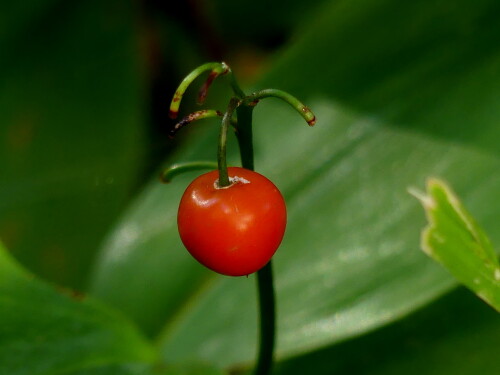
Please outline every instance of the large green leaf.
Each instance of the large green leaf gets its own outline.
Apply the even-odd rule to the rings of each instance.
[[[468,375],[500,373],[500,363],[497,358],[500,345],[500,320],[497,313],[485,305],[464,289],[459,289],[428,307],[389,327],[345,343],[288,360],[277,366],[276,375],[302,374],[310,372],[313,367],[315,375],[347,374],[366,375],[392,375],[401,374],[414,375],[423,374],[436,375],[453,374]]]
[[[1,58],[0,63],[0,234],[15,256],[31,269],[51,280],[81,287],[97,245],[123,205],[134,184],[141,161],[143,145],[141,87],[133,24],[133,8],[131,2],[93,0],[83,2],[39,1],[2,3],[0,39]]]
[[[398,319],[437,298],[454,285],[454,281],[419,251],[419,232],[425,221],[415,201],[405,192],[409,185],[421,186],[428,175],[442,176],[451,183],[495,242],[500,242],[498,201],[500,189],[500,162],[497,145],[500,86],[495,71],[500,62],[499,45],[487,43],[500,36],[500,29],[491,14],[497,4],[492,0],[451,7],[443,3],[357,0],[335,3],[323,9],[310,30],[289,48],[258,87],[285,88],[305,101],[317,113],[318,123],[312,130],[283,104],[260,103],[255,114],[256,169],[270,177],[284,193],[289,209],[289,223],[285,239],[275,258],[278,305],[278,356],[279,360],[356,336]],[[194,358],[213,360],[222,366],[253,360],[256,342],[256,313],[253,277],[236,279],[212,275],[188,257],[177,237],[175,225],[176,205],[191,176],[185,176],[164,187],[154,181],[137,201],[107,241],[93,281],[92,292],[129,313],[145,329],[158,335],[158,341],[168,361],[182,361]],[[216,152],[215,131],[177,155],[176,160],[203,158]]]
[[[490,0],[479,0],[472,5],[466,0],[430,4],[426,1],[398,2],[394,0],[357,0],[331,3],[322,10],[314,20],[314,26],[300,31],[305,35],[277,61],[265,80],[293,93],[301,93],[307,97],[327,95],[361,113],[376,114],[377,118],[387,120],[389,125],[408,128],[415,131],[477,147],[499,155],[500,149],[497,144],[499,129],[497,120],[500,114],[496,99],[500,84],[497,73],[500,59],[497,41],[500,29],[495,15],[500,11],[500,3]]]
[[[15,375],[59,374],[109,364],[124,362],[151,362],[156,356],[154,349],[122,315],[110,310],[90,299],[83,297],[71,297],[69,293],[63,290],[57,291],[24,271],[10,256],[0,243],[0,373]]]
[[[136,364],[128,364],[110,365],[69,372],[66,374],[71,375],[223,375],[227,373],[211,365],[204,363],[186,363],[179,365],[156,365]]]

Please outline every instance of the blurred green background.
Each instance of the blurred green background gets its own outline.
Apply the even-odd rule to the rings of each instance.
[[[53,283],[89,294],[122,313],[151,341],[165,363],[176,366],[166,373],[196,373],[198,367],[186,369],[185,364],[207,364],[215,372],[251,366],[257,339],[254,279],[219,277],[203,269],[183,251],[175,229],[176,204],[193,174],[184,175],[166,187],[156,179],[162,166],[187,160],[215,160],[217,121],[195,123],[172,140],[166,135],[174,122],[167,117],[169,100],[183,76],[206,61],[227,61],[246,91],[270,87],[287,90],[310,106],[319,118],[312,130],[287,106],[271,99],[260,104],[254,113],[256,168],[274,181],[283,192],[289,208],[289,223],[285,240],[275,259],[279,319],[276,374],[396,374],[499,374],[500,321],[496,313],[463,288],[419,250],[419,234],[425,223],[421,207],[406,191],[409,186],[423,187],[427,177],[438,176],[448,180],[497,246],[500,242],[500,22],[500,3],[494,0],[401,2],[393,0],[236,2],[224,0],[183,2],[96,0],[82,1],[34,0],[0,4],[0,238],[12,255],[31,272]],[[121,366],[128,361],[117,358],[67,369],[32,370],[28,374],[143,373],[147,370]],[[214,84],[205,107],[223,110],[230,93],[223,78]],[[182,102],[181,115],[195,110],[193,88]],[[231,163],[238,164],[235,141],[229,144]]]

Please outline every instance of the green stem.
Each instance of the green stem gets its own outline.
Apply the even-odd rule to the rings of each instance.
[[[257,283],[259,303],[260,330],[259,339],[259,348],[256,366],[254,370],[255,375],[269,375],[272,367],[276,330],[276,320],[275,297],[272,267],[272,260],[266,266],[257,272]],[[242,167],[252,170],[254,169],[253,136],[252,138],[252,122],[253,106],[249,105],[240,105],[237,109],[237,121],[236,133],[239,145]]]
[[[228,129],[231,124],[231,120],[234,112],[240,103],[240,99],[233,97],[230,101],[227,109],[223,117],[220,131],[219,140],[218,153],[217,155],[219,175],[218,186],[221,188],[229,186],[230,182],[227,169],[226,153],[227,133]]]
[[[229,70],[229,67],[224,63],[213,62],[211,63],[207,63],[200,66],[195,69],[184,78],[177,89],[171,102],[170,107],[169,116],[172,118],[176,118],[179,110],[180,103],[182,99],[185,92],[191,83],[199,76],[205,72],[210,71],[211,75],[209,79],[209,83],[207,86],[207,90],[210,83],[218,76],[222,74],[226,74]]]
[[[314,125],[316,121],[316,117],[312,111],[295,97],[284,91],[275,89],[266,89],[257,92],[245,97],[242,104],[249,105],[254,105],[261,99],[271,97],[275,97],[281,99],[293,107],[306,121],[310,126]]]
[[[254,107],[245,105],[241,105],[236,109],[238,122],[234,126],[239,147],[240,153],[241,162],[243,167],[250,170],[254,170],[254,163],[252,122],[253,111]]]
[[[228,71],[230,78],[230,84],[232,89],[234,93],[239,99],[243,99],[245,97],[245,93],[244,92],[240,87],[236,79],[234,74],[233,74],[231,69],[228,66]]]
[[[273,355],[274,349],[276,324],[275,319],[276,315],[275,306],[275,295],[273,283],[272,260],[265,267],[258,271],[257,276],[257,283],[259,299],[260,331],[260,340],[257,364],[254,371],[254,375],[266,375],[270,374],[273,362]]]
[[[168,183],[172,181],[172,179],[181,174],[192,171],[206,169],[213,169],[213,170],[217,169],[217,163],[206,161],[201,162],[191,162],[181,163],[175,164],[167,168],[162,172],[160,176],[160,180],[164,183]]]
[[[185,77],[177,89],[172,100],[170,105],[169,116],[174,119],[177,117],[179,111],[180,103],[186,90],[196,78],[205,72],[210,71],[209,76],[201,87],[198,94],[198,104],[202,104],[205,100],[209,89],[212,83],[218,76],[227,74],[229,76],[231,88],[236,96],[240,99],[244,98],[245,94],[238,84],[234,75],[230,67],[224,62],[210,62],[202,65],[196,68]]]

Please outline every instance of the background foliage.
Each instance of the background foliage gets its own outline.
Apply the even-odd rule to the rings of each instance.
[[[166,187],[155,178],[160,167],[176,161],[215,159],[217,122],[198,123],[171,142],[168,137],[167,103],[181,77],[197,65],[210,60],[227,60],[249,93],[254,88],[273,87],[289,91],[313,108],[319,121],[311,130],[287,106],[269,99],[255,110],[256,169],[271,178],[286,196],[290,217],[286,238],[275,260],[278,297],[278,344],[276,374],[300,374],[314,367],[314,373],[393,374],[499,374],[500,321],[496,312],[456,284],[448,274],[419,251],[419,234],[426,220],[416,201],[406,191],[409,186],[423,187],[427,176],[439,176],[448,180],[496,245],[500,244],[500,165],[499,140],[500,94],[499,3],[493,0],[402,3],[395,0],[235,2],[220,0],[211,2],[191,1],[175,5],[155,2],[33,0],[21,3],[5,3],[0,10],[0,237],[5,246],[0,249],[0,371],[11,374],[218,374],[252,365],[256,341],[255,278],[227,278],[207,272],[186,254],[176,234],[175,213],[181,193],[193,175],[185,175]],[[222,80],[214,85],[206,106],[223,109],[229,93]],[[238,163],[235,143],[229,145],[233,165]],[[38,280],[47,278],[56,288]]]

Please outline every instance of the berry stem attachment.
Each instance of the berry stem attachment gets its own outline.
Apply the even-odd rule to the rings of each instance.
[[[167,168],[161,173],[160,178],[161,182],[166,183],[170,183],[174,178],[183,173],[192,171],[201,170],[213,170],[217,169],[217,163],[208,161],[200,161],[196,162],[191,162],[179,163],[172,165]]]
[[[230,182],[227,169],[226,150],[227,137],[227,133],[228,129],[231,124],[231,120],[235,110],[239,106],[240,102],[239,98],[233,97],[230,101],[226,111],[224,114],[220,131],[219,140],[218,152],[217,156],[218,163],[219,179],[218,184],[220,188],[226,187],[230,185]]]
[[[305,120],[309,126],[313,126],[316,122],[316,118],[313,112],[306,106],[295,97],[284,91],[276,89],[264,89],[245,97],[242,104],[247,105],[255,105],[259,100],[270,97],[275,97],[280,99],[284,101],[293,107]]]

